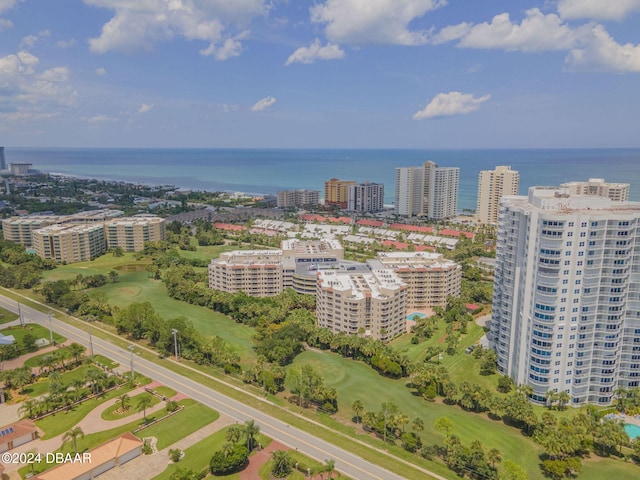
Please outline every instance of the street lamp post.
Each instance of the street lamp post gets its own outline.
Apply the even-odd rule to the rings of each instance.
[[[179,360],[178,348],[177,339],[177,335],[178,331],[176,329],[172,329],[172,332],[174,340],[174,351],[176,359],[177,360]]]
[[[89,324],[88,328],[89,342],[90,352],[90,356],[93,357],[94,355],[93,345],[92,340],[91,327]]]
[[[53,312],[49,311],[48,316],[49,321],[50,339],[50,345],[51,345],[55,344],[53,342],[52,321],[52,313]]]
[[[19,320],[21,327],[24,327],[24,320],[22,314],[20,301],[17,302],[18,310]]]
[[[134,376],[134,347],[135,349],[134,345],[129,345],[129,347],[128,347],[131,353],[130,361],[131,379],[133,382]]]

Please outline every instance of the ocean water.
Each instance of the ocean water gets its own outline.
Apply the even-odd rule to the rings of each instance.
[[[479,170],[493,169],[496,165],[509,165],[520,172],[520,194],[526,194],[528,187],[538,185],[557,185],[564,182],[592,178],[604,178],[608,181],[631,183],[630,199],[640,201],[640,149],[567,149],[477,150],[325,149],[192,149],[14,148],[6,147],[6,162],[31,162],[34,168],[46,172],[94,178],[126,181],[157,185],[171,184],[190,189],[217,191],[236,191],[250,193],[275,193],[279,190],[303,188],[323,190],[323,181],[332,178],[376,182],[385,184],[385,203],[393,204],[395,185],[395,168],[420,165],[427,160],[432,160],[440,166],[460,167],[459,209],[475,209]]]

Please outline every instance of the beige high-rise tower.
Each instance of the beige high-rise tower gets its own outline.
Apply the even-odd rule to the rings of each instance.
[[[499,201],[502,196],[511,195],[517,195],[519,188],[519,173],[508,166],[498,166],[493,170],[484,170],[479,173],[477,205],[477,212],[479,223],[495,225],[497,224],[499,206]]]

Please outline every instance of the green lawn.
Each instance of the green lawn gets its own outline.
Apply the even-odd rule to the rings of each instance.
[[[621,479],[635,479],[640,478],[640,466],[631,462],[625,462],[621,460],[616,460],[609,458],[603,458],[593,455],[590,458],[583,461],[583,469],[578,478],[583,480]]]
[[[19,326],[6,328],[0,331],[4,335],[13,335],[17,344],[22,345],[22,341],[25,335],[29,334],[33,335],[37,339],[44,338],[48,340],[50,339],[50,333],[49,329],[37,324],[26,323],[24,327]],[[67,340],[66,338],[54,332],[53,333],[53,340],[59,344]]]
[[[168,399],[174,396],[177,392],[173,389],[169,387],[165,386],[159,386],[155,388],[154,387],[154,391],[160,395],[161,395]]]
[[[218,412],[203,405],[191,399],[186,399],[179,402],[180,404],[185,406],[184,410],[164,420],[137,433],[138,438],[148,437],[152,436],[157,438],[157,449],[161,450],[170,445],[205,426],[215,421],[219,418]],[[154,416],[159,417],[162,412],[157,412]]]
[[[251,328],[235,322],[226,316],[203,307],[196,306],[170,298],[167,294],[165,286],[160,281],[149,279],[146,272],[127,272],[121,274],[118,282],[109,284],[94,290],[105,294],[109,303],[120,308],[125,307],[134,302],[150,302],[158,313],[166,319],[182,316],[186,317],[193,323],[195,328],[204,336],[220,336],[236,347],[244,363],[252,362],[256,358],[253,349],[252,337],[254,332]]]
[[[43,281],[52,281],[75,278],[79,274],[85,276],[99,274],[107,274],[111,269],[123,273],[119,270],[128,265],[140,265],[143,269],[148,262],[141,262],[135,259],[133,253],[126,253],[121,257],[115,257],[111,254],[107,254],[90,261],[77,263],[66,265],[61,265],[54,269],[43,273]]]
[[[236,245],[217,245],[215,246],[204,246],[202,247],[198,246],[196,251],[186,251],[180,250],[179,253],[180,256],[185,258],[192,259],[204,260],[208,261],[214,258],[218,258],[221,253],[236,250],[248,249],[250,247],[239,247]]]
[[[213,434],[185,450],[183,459],[178,464],[170,464],[164,472],[152,479],[155,480],[170,480],[171,476],[176,470],[181,469],[186,470],[191,469],[197,472],[201,471],[209,466],[209,462],[214,452],[220,449],[225,442],[226,428]],[[223,478],[232,478],[230,475]]]
[[[449,417],[454,424],[454,433],[459,436],[464,444],[469,445],[473,439],[480,439],[486,450],[496,448],[502,452],[505,460],[510,459],[523,466],[532,479],[539,475],[538,458],[541,448],[530,439],[522,435],[519,431],[500,422],[490,420],[486,416],[467,412],[459,408],[425,401],[405,387],[406,379],[393,380],[379,375],[366,364],[343,358],[336,354],[326,352],[306,351],[296,358],[293,365],[310,364],[321,373],[327,384],[334,387],[338,390],[339,411],[337,415],[343,422],[349,422],[353,414],[350,405],[356,398],[362,401],[366,411],[378,411],[382,402],[392,402],[399,406],[400,410],[411,418],[421,417],[425,424],[425,430],[421,435],[424,443],[442,443],[444,437],[434,429],[435,421],[441,417]]]
[[[119,388],[109,392],[104,395],[88,400],[65,411],[54,414],[37,421],[36,425],[45,432],[43,439],[49,439],[68,431],[81,421],[87,414],[100,405],[113,399],[122,394],[130,391],[131,387],[124,385]]]
[[[0,307],[0,324],[2,324],[10,322],[18,318],[18,315],[15,313]]]

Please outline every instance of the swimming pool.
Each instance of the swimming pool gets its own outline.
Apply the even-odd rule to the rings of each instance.
[[[640,437],[640,426],[639,426],[632,424],[624,424],[624,428],[627,433],[632,440],[638,437]]]
[[[407,315],[406,319],[411,321],[415,321],[417,319],[425,318],[426,316],[424,313],[416,312],[408,315]]]

